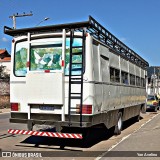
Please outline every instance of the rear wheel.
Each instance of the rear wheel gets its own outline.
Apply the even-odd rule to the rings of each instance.
[[[137,116],[134,117],[135,121],[138,122],[139,122],[139,121],[141,118],[140,114],[142,111],[142,107],[141,107]]]
[[[114,134],[117,135],[121,134],[122,127],[123,123],[122,118],[122,112],[119,112],[117,115],[117,124],[115,126]]]
[[[143,104],[141,107],[141,111],[140,112],[144,114],[146,113],[146,108],[147,110],[146,104]]]
[[[33,125],[34,125],[32,121],[33,120],[28,120],[27,127],[28,130],[32,131],[33,129]]]

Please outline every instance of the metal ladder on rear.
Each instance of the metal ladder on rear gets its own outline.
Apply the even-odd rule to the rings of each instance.
[[[86,35],[85,28],[83,28],[82,31],[82,46],[75,46],[73,45],[75,36],[74,33],[75,30],[73,29],[71,29],[70,34],[70,57],[69,74],[69,92],[68,107],[69,125],[70,127],[71,125],[71,116],[74,112],[75,113],[80,115],[80,126],[82,126],[82,114],[83,96],[83,77],[84,69],[85,47],[85,43]],[[81,61],[82,62],[78,63],[73,62],[73,57],[76,55],[80,55],[81,57]],[[78,75],[74,75],[73,73],[74,69],[73,67],[74,65],[78,65],[82,67],[78,68],[75,69],[81,73]],[[78,91],[74,92],[73,91],[72,89],[74,84],[79,85],[80,89],[79,93]],[[79,100],[79,106],[72,106],[72,102],[75,100]],[[80,52],[75,52],[73,51],[74,49],[81,50]]]

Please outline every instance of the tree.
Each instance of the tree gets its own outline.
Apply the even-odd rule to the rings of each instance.
[[[2,79],[8,81],[9,81],[10,75],[5,72],[5,69],[6,67],[2,65],[0,67],[0,79]]]

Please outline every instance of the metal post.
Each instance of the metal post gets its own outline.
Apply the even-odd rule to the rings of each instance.
[[[13,29],[16,29],[16,18],[14,14],[12,18],[13,18]]]
[[[29,68],[30,60],[30,49],[31,43],[30,45],[31,41],[30,42],[31,38],[31,35],[29,31],[28,34],[28,45],[27,58],[27,72],[29,72]]]
[[[63,29],[62,42],[62,63],[61,61],[62,65],[61,63],[62,68],[63,80],[63,101],[62,112],[62,116],[61,117],[62,121],[65,121],[65,57],[66,43],[66,31],[67,30]]]
[[[30,49],[30,43],[31,35],[29,31],[28,33],[28,45],[27,58],[27,74],[29,71],[29,66],[30,60],[29,62]],[[32,118],[31,117],[31,105],[28,104],[28,119]]]
[[[31,119],[31,108],[29,107],[31,107],[28,103],[27,108],[28,106],[28,119]]]

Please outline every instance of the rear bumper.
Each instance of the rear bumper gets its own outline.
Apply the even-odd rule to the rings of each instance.
[[[71,123],[69,123],[68,116],[64,117],[66,118],[66,121],[61,121],[61,115],[45,114],[31,114],[31,119],[28,119],[28,117],[27,113],[19,113],[11,112],[11,116],[10,121],[12,123],[19,123],[30,124],[28,123],[35,125],[35,124],[44,125],[51,125],[56,127],[58,131],[61,127],[80,127],[80,121],[79,123],[80,118],[78,114],[76,117],[76,115],[71,117]],[[82,127],[89,127],[93,124],[91,123],[92,119],[91,116],[83,116],[83,120],[81,128]]]

